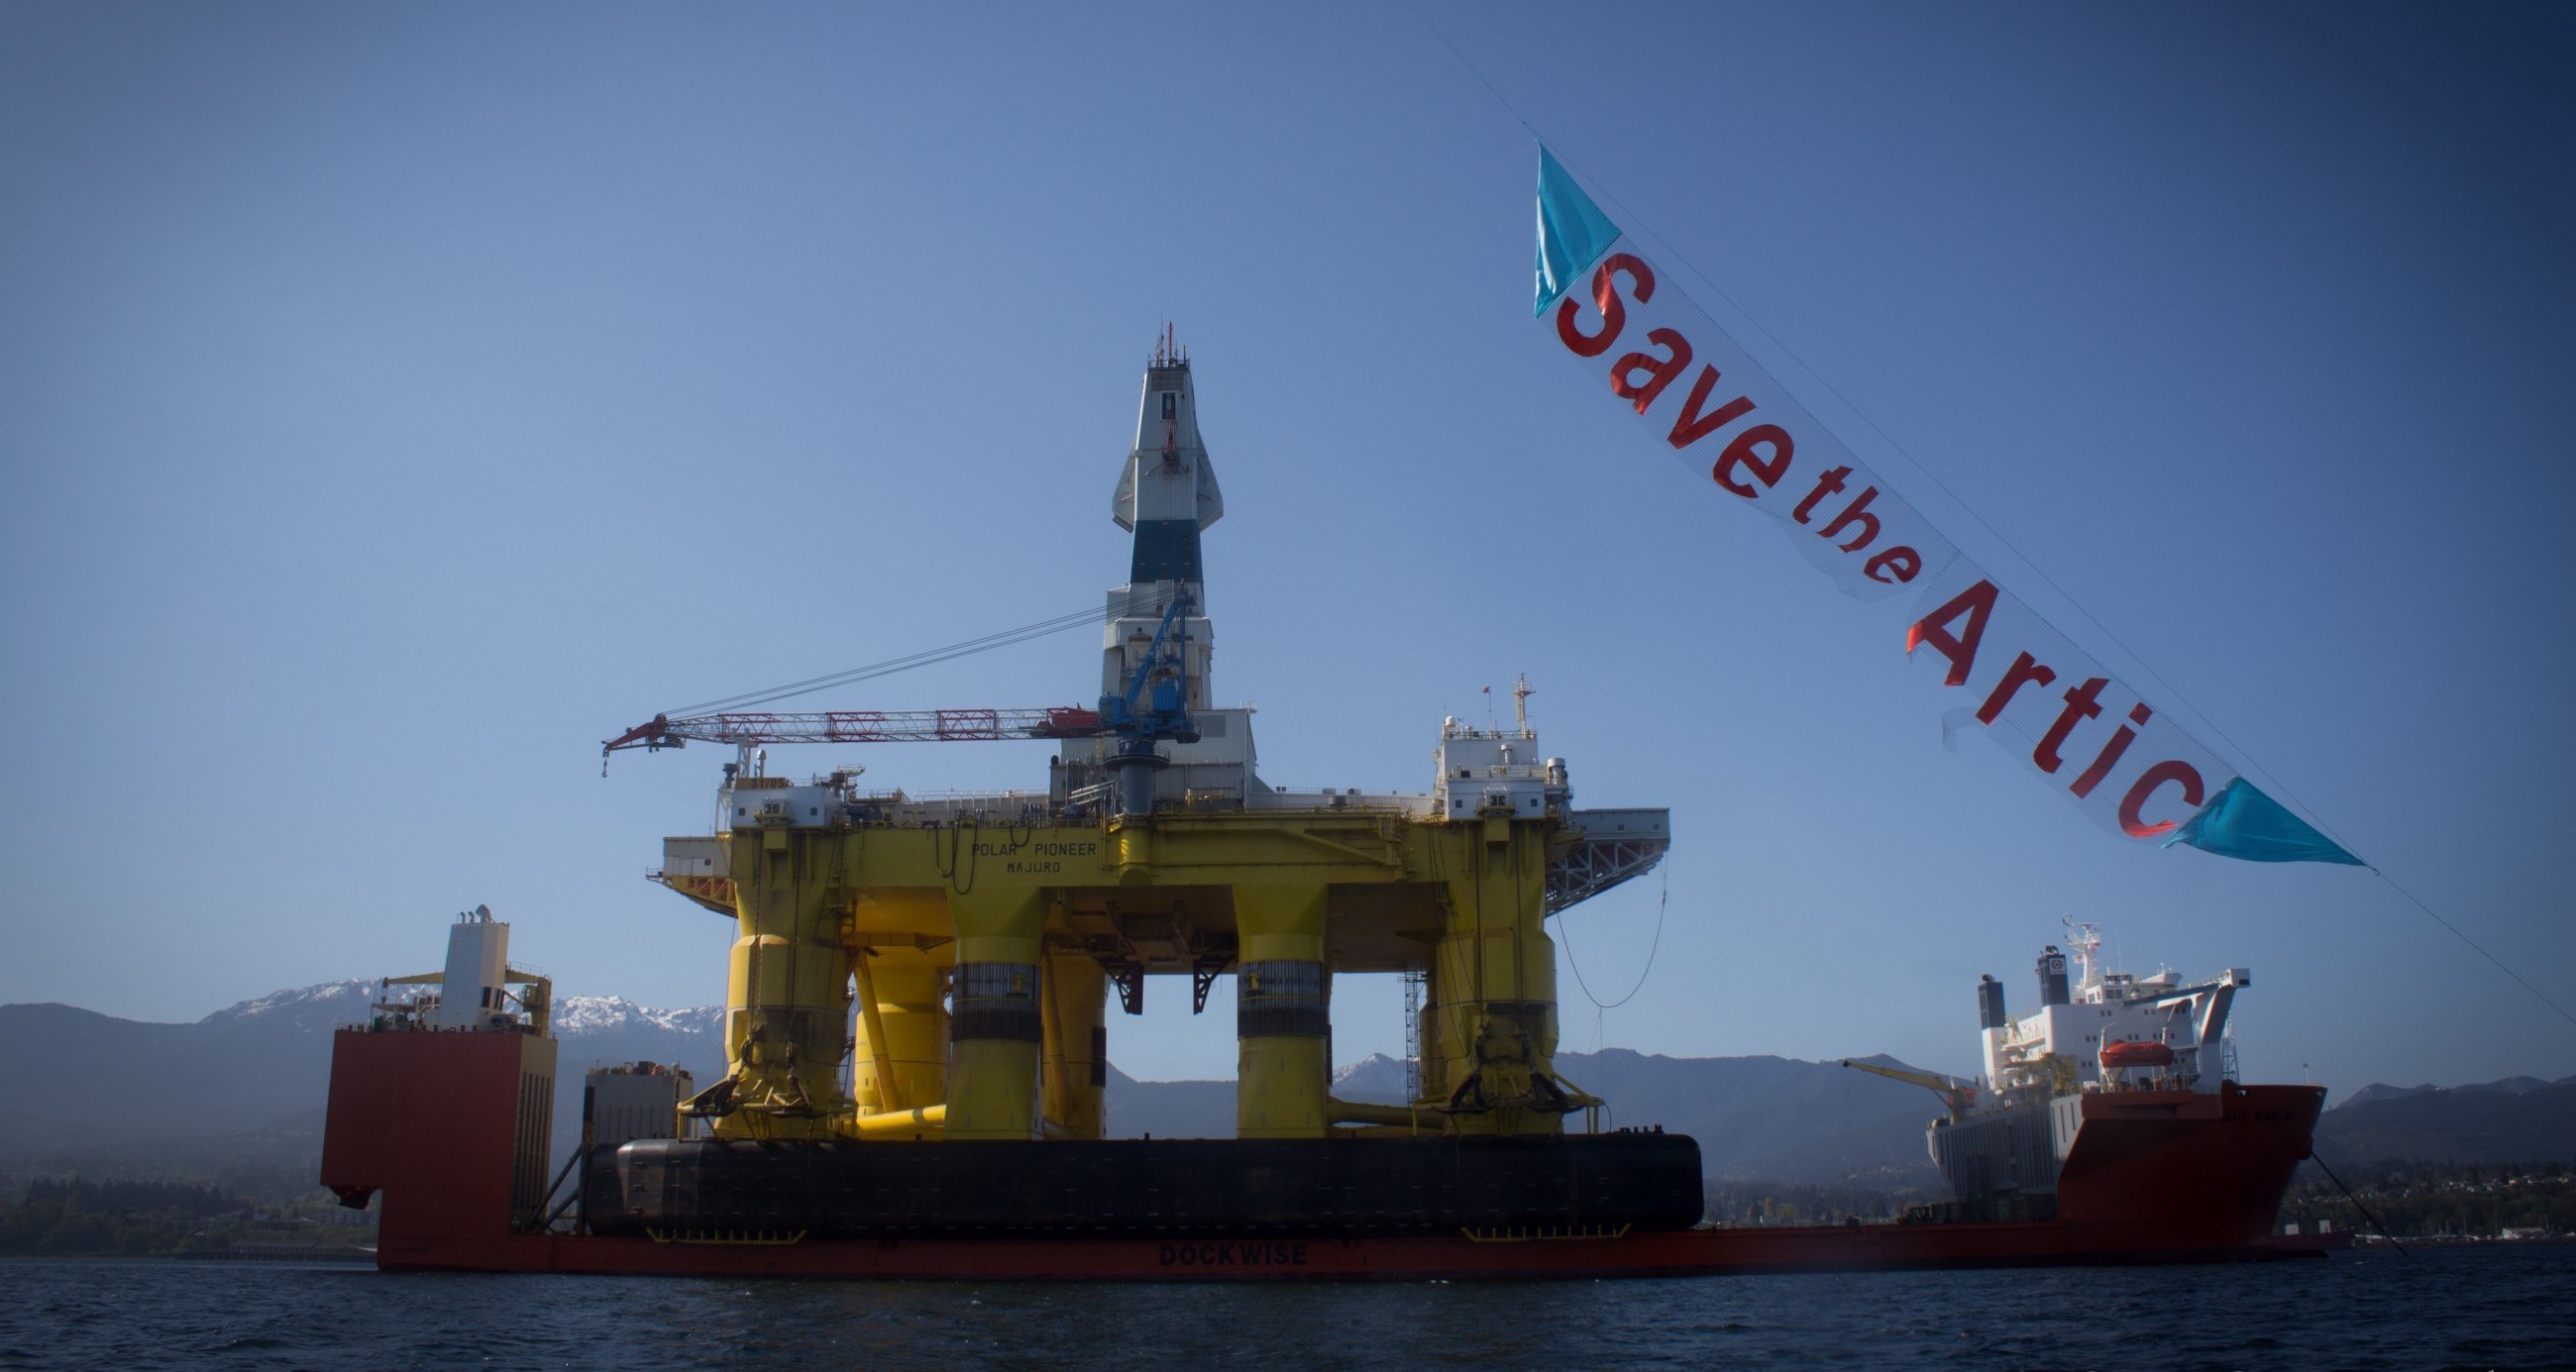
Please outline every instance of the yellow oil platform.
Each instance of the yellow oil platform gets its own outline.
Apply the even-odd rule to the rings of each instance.
[[[1546,919],[1658,862],[1669,839],[1665,810],[1574,810],[1563,760],[1542,755],[1518,685],[1511,729],[1443,724],[1426,793],[1285,792],[1258,779],[1250,709],[1212,707],[1199,534],[1224,511],[1198,428],[1190,364],[1165,340],[1146,370],[1137,434],[1114,497],[1114,519],[1135,536],[1128,583],[1108,593],[1100,710],[735,714],[656,720],[610,746],[672,746],[685,739],[738,744],[743,760],[727,768],[719,834],[667,839],[661,882],[739,923],[728,985],[728,1074],[689,1105],[722,1138],[1028,1140],[1101,1138],[1109,1000],[1139,1012],[1149,975],[1188,976],[1196,1009],[1218,976],[1235,977],[1239,1138],[1280,1139],[1349,1134],[1554,1134],[1595,1100],[1556,1072],[1555,954]],[[801,784],[765,774],[756,746],[769,742],[1041,737],[1057,742],[1047,790],[927,799],[863,791],[849,771]],[[1329,1093],[1332,981],[1347,973],[1404,973],[1420,979],[1418,1088],[1409,1107],[1337,1101]]]

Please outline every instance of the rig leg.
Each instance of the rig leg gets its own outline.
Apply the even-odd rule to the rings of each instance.
[[[830,1119],[845,1105],[835,1081],[849,1019],[849,965],[839,937],[841,894],[822,869],[825,846],[808,836],[772,830],[736,830],[729,862],[736,877],[738,936],[731,953],[725,1036],[736,1109],[717,1122],[718,1134],[729,1137],[820,1138],[830,1134]]]
[[[1237,886],[1234,895],[1241,960],[1236,970],[1239,1053],[1237,1137],[1243,1138],[1322,1138],[1328,1126],[1329,1048],[1329,974],[1324,959],[1326,888],[1317,886]]]
[[[1044,902],[1039,888],[1000,888],[950,896],[950,910],[959,941],[951,995],[951,1049],[946,1136],[951,1139],[1030,1139],[1039,1130],[1037,1095],[1044,1026],[1041,1004]]]
[[[1096,960],[1085,952],[1051,953],[1047,964],[1045,985],[1048,1037],[1045,1058],[1047,1118],[1069,1138],[1096,1139],[1102,1136],[1106,1077],[1106,975]]]
[[[939,980],[946,958],[908,947],[878,948],[864,959],[869,976],[859,989],[863,997],[872,986],[875,998],[873,1018],[862,1016],[860,1049],[854,1056],[855,1093],[862,1113],[920,1109],[945,1103],[947,1082],[948,1018],[940,999]]]
[[[1430,980],[1435,1033],[1425,1035],[1426,1058],[1437,1043],[1442,1066],[1425,1070],[1426,1091],[1435,1080],[1447,1095],[1439,1102],[1453,1110],[1452,1126],[1465,1133],[1561,1134],[1560,1098],[1552,1066],[1557,1043],[1553,942],[1545,930],[1545,834],[1529,826],[1490,821],[1480,828],[1458,825],[1460,851],[1450,869],[1447,919]]]

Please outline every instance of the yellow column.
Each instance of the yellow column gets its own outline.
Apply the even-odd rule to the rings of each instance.
[[[1452,1125],[1462,1133],[1561,1133],[1563,1117],[1554,1110],[1553,1056],[1557,1045],[1553,943],[1544,930],[1545,830],[1540,826],[1496,821],[1449,825],[1438,840],[1450,845],[1447,924],[1433,956],[1434,1029],[1441,1066],[1424,1077],[1441,1083],[1443,1102],[1459,1108]]]
[[[863,947],[850,950],[850,967],[853,983],[854,1019],[850,1033],[852,1048],[852,1094],[862,1116],[893,1108],[899,1094],[887,1049],[886,1034],[869,950]]]
[[[872,1036],[867,1016],[861,1016],[862,1044],[854,1056],[854,1083],[861,1113],[917,1109],[945,1103],[949,1020],[940,1000],[938,981],[947,959],[906,946],[876,948],[864,961],[875,998]]]
[[[816,831],[751,829],[734,831],[729,861],[736,883],[738,936],[731,952],[726,1033],[734,1110],[718,1119],[716,1132],[725,1137],[825,1137],[831,1116],[846,1106],[835,1082],[849,1014],[848,965],[840,938],[839,892],[827,869],[837,835]]]
[[[1239,951],[1236,978],[1239,1051],[1237,1136],[1241,1138],[1321,1137],[1326,1133],[1329,1074],[1329,978],[1324,959],[1326,889],[1324,885],[1237,885],[1234,895]]]
[[[1036,1098],[1042,1038],[1043,899],[1039,888],[992,885],[949,896],[949,907],[957,935],[957,956],[951,987],[951,1046],[946,1137],[950,1139],[1029,1139],[1037,1130]]]
[[[1106,977],[1098,962],[1085,952],[1053,953],[1048,960],[1045,986],[1048,1036],[1045,1067],[1047,1115],[1067,1136],[1084,1140],[1102,1137],[1106,1075]]]

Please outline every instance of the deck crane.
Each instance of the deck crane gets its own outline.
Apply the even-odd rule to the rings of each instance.
[[[722,712],[676,717],[664,713],[603,742],[603,774],[609,757],[621,750],[677,748],[690,741],[731,744],[744,749],[775,743],[915,742],[1114,737],[1122,740],[1114,763],[1120,776],[1145,776],[1164,763],[1153,746],[1159,740],[1196,743],[1199,730],[1186,709],[1183,675],[1187,594],[1169,600],[1148,651],[1120,693],[1101,696],[1096,708],[1065,706],[1024,709],[958,708],[908,711]]]
[[[1924,1087],[1940,1096],[1953,1122],[1960,1120],[1973,1107],[1977,1092],[1974,1084],[1911,1069],[1885,1066],[1858,1060],[1844,1059],[1839,1065]]]

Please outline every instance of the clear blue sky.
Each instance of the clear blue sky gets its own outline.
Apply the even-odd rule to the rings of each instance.
[[[488,901],[564,990],[683,1005],[721,999],[727,924],[644,882],[662,834],[706,827],[719,750],[625,759],[602,781],[596,741],[656,709],[896,655],[1094,604],[1127,558],[1107,508],[1150,339],[1168,317],[1192,351],[1229,515],[1206,540],[1220,697],[1258,702],[1265,774],[1284,784],[1424,788],[1437,722],[1526,670],[1537,721],[1586,803],[1671,805],[1670,918],[1645,989],[1599,1020],[1568,975],[1565,1040],[1682,1054],[1887,1052],[1954,1071],[1973,1067],[1972,982],[1992,970],[2026,1008],[2031,958],[2065,912],[2103,922],[2132,963],[2255,969],[2238,1021],[2249,1073],[2335,1084],[2576,1073],[2576,1032],[2365,873],[2136,849],[2103,835],[1992,746],[1939,747],[1942,696],[1901,658],[1903,605],[1855,606],[1600,398],[1530,323],[1531,138],[1403,6],[1015,7],[10,4],[0,8],[0,567],[6,567],[5,824],[19,857],[0,918],[0,996],[176,1020],[282,986],[431,966],[450,911]],[[2124,675],[2125,656],[1888,449],[1901,443],[2079,601],[2333,830],[2563,1001],[2576,1001],[2568,890],[2567,378],[2576,374],[2576,42],[2560,8],[1677,6],[1587,12],[1425,1],[1429,13],[1630,224],[1703,271],[1871,423],[1757,336],[1748,345],[1978,559]],[[1095,644],[1077,633],[815,703],[867,707],[1076,702],[1096,688]],[[1181,986],[1157,982],[1146,1022],[1113,1016],[1112,1057],[1145,1077],[1229,1074],[1231,1015],[1176,1016]],[[1564,921],[1584,975],[1606,1000],[1637,977],[1657,914],[1652,878]],[[870,777],[916,789],[1037,784],[1039,748],[881,748]],[[1344,985],[1339,1056],[1401,1048],[1392,986]]]

